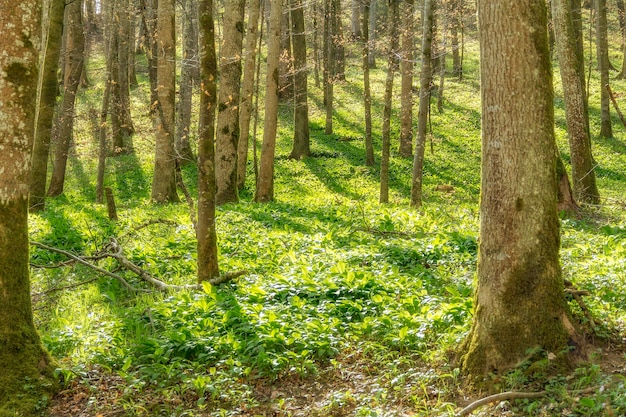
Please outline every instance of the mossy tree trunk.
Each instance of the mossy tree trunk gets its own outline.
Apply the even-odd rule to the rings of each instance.
[[[0,95],[4,103],[0,107],[0,143],[3,150],[0,154],[0,368],[0,415],[36,416],[36,407],[44,394],[50,396],[54,383],[51,360],[43,348],[33,322],[30,294],[29,262],[28,211],[29,176],[34,130],[34,120],[37,89],[40,30],[41,2],[36,0],[15,1],[9,0],[0,0],[2,15],[0,19],[0,70]]]
[[[291,31],[293,51],[294,67],[294,132],[293,145],[290,158],[299,159],[311,155],[308,109],[308,85],[307,80],[308,76],[307,63],[305,22],[304,15],[304,5],[302,0],[291,0],[290,6],[292,27]]]
[[[198,258],[197,273],[198,282],[208,281],[219,275],[219,267],[217,249],[217,238],[215,224],[215,196],[216,192],[215,177],[215,152],[214,148],[215,136],[215,110],[217,99],[217,59],[215,45],[215,37],[213,7],[213,0],[199,0],[199,22],[200,84],[201,88],[198,143],[198,216],[196,233]]]
[[[58,125],[55,131],[56,137],[56,145],[54,163],[47,195],[52,196],[57,196],[63,193],[68,156],[73,135],[75,100],[80,81],[83,68],[84,46],[84,30],[82,20],[81,2],[76,1],[67,5],[65,9],[67,21],[65,29],[66,35],[65,71],[63,99],[58,120]]]
[[[399,150],[400,155],[404,157],[411,157],[413,154],[413,71],[414,28],[415,24],[414,15],[414,0],[407,0],[403,2],[403,22],[401,36],[402,59],[400,68],[401,74],[401,126]]]
[[[216,177],[217,185],[216,204],[220,205],[231,202],[238,202],[237,171],[237,149],[240,131],[239,124],[239,116],[242,66],[241,62],[242,56],[245,8],[245,0],[226,0],[224,6],[223,41],[220,51],[220,62],[219,66],[220,86],[218,95],[216,147]]]
[[[565,105],[566,119],[571,159],[574,195],[577,200],[595,204],[599,203],[599,196],[594,169],[594,163],[591,152],[591,142],[589,132],[589,121],[585,99],[584,85],[581,74],[583,67],[577,56],[577,43],[570,0],[552,0],[553,22],[557,49],[560,65],[560,69]]]
[[[268,202],[273,200],[274,186],[273,188],[274,163],[278,118],[278,96],[279,74],[280,36],[281,27],[282,5],[282,1],[276,1],[271,4],[270,24],[268,38],[266,91],[265,96],[265,109],[263,143],[262,144],[259,175],[256,189],[255,198],[255,202]]]
[[[420,74],[419,108],[418,117],[418,134],[416,140],[413,164],[412,178],[411,199],[410,203],[412,207],[419,207],[422,203],[422,188],[424,157],[426,141],[428,116],[430,108],[430,104],[432,77],[432,51],[434,20],[434,12],[436,5],[436,0],[424,0],[422,48],[422,66]]]
[[[580,342],[571,321],[564,295],[564,284],[558,259],[559,241],[559,224],[556,210],[557,196],[552,80],[547,30],[547,11],[545,0],[478,0],[482,110],[482,165],[478,278],[472,327],[463,347],[462,367],[465,373],[480,378],[492,373],[500,374],[513,367],[526,357],[530,348],[557,355]],[[494,39],[506,40],[493,43]]]
[[[258,29],[261,5],[261,0],[248,0],[248,23],[245,43],[244,68],[242,86],[242,92],[240,114],[240,134],[238,146],[237,171],[238,188],[243,188],[245,183],[250,136],[250,127],[252,111],[252,106],[255,83],[255,73],[257,54],[256,42],[259,35]]]
[[[39,101],[38,102],[30,182],[30,211],[42,211],[45,207],[46,186],[50,148],[51,134],[58,92],[58,80],[57,73],[60,54],[64,20],[65,0],[51,0],[48,15],[48,31],[46,40],[43,64],[40,75]]]
[[[609,83],[609,71],[610,67],[608,46],[607,21],[607,7],[606,0],[594,0],[596,15],[596,36],[598,63],[598,69],[600,73],[600,91],[601,101],[600,105],[601,115],[601,128],[600,135],[607,138],[613,137],[610,109],[610,98],[606,87]]]
[[[157,119],[155,151],[155,161],[151,195],[153,201],[160,203],[180,201],[176,190],[176,155],[174,143],[175,125],[175,85],[176,63],[175,22],[175,0],[159,0],[158,8],[156,42],[158,46],[157,85],[157,94],[156,115]]]
[[[369,34],[370,18],[370,10],[371,0],[364,0],[363,4],[362,23],[362,38],[363,42],[362,63],[364,88],[363,91],[364,107],[365,129],[365,164],[372,167],[375,163],[372,134],[372,123],[371,108],[372,102],[371,97],[370,74],[369,56],[370,44]]]
[[[388,22],[390,43],[388,50],[388,65],[385,85],[382,134],[382,149],[380,175],[380,184],[379,203],[388,203],[389,199],[389,170],[391,131],[391,121],[392,99],[394,75],[398,68],[398,47],[399,11],[399,0],[391,0],[389,6],[389,24]]]

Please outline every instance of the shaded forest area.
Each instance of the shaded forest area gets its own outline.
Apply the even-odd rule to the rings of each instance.
[[[21,6],[1,1],[0,33],[33,35],[41,25],[44,36],[39,40],[0,41],[1,96],[2,144],[11,148],[0,159],[0,266],[7,270],[0,277],[0,416],[525,416],[625,415],[626,201],[626,124],[618,107],[626,105],[626,29],[623,0],[420,0],[288,0],[282,1],[174,0],[29,0]],[[18,57],[24,77],[11,73],[8,57]],[[13,27],[5,16],[23,16]],[[32,164],[15,163],[32,154]]]

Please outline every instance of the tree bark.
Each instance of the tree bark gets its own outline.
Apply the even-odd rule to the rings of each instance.
[[[325,120],[325,134],[330,135],[333,133],[333,100],[335,76],[335,55],[333,25],[334,18],[333,13],[333,0],[324,0],[324,28],[323,41],[324,49],[323,53],[324,57],[324,90]]]
[[[51,0],[48,17],[48,31],[45,48],[43,66],[41,70],[38,106],[37,111],[30,183],[30,211],[42,211],[45,207],[46,184],[50,149],[51,134],[58,91],[58,79],[57,75],[62,39],[65,4],[64,0]]]
[[[30,293],[29,263],[28,210],[29,174],[34,132],[34,118],[36,107],[40,33],[41,2],[36,0],[14,1],[0,0],[2,15],[0,21],[0,74],[0,96],[4,102],[0,107],[0,141],[3,150],[0,155],[0,269],[0,367],[0,415],[38,415],[42,395],[50,397],[56,387],[52,373],[54,368],[49,357],[43,348],[33,322]]]
[[[333,35],[332,41],[334,48],[334,54],[335,58],[334,60],[335,66],[334,70],[335,78],[340,81],[346,81],[345,72],[346,60],[345,43],[342,20],[342,13],[341,0],[332,0],[332,25],[333,27],[331,31]]]
[[[245,0],[226,0],[225,4],[223,41],[220,53],[220,85],[218,97],[218,105],[216,145],[216,177],[217,185],[216,204],[221,205],[226,203],[238,201],[237,172],[237,147],[239,139],[239,117],[241,74],[242,69],[241,63],[245,8]]]
[[[255,202],[268,202],[273,200],[273,183],[274,161],[278,116],[278,94],[279,72],[280,39],[282,8],[282,1],[277,1],[271,3],[271,10],[267,59],[267,71],[264,126],[263,144],[262,145],[259,176],[255,196]]]
[[[609,70],[610,64],[609,60],[608,47],[607,22],[607,9],[606,0],[595,0],[596,21],[598,68],[600,73],[601,106],[601,128],[600,135],[607,138],[613,137],[612,126],[610,112],[610,99],[607,91],[605,87],[609,82]]]
[[[214,148],[215,136],[215,110],[217,99],[217,59],[215,47],[215,39],[213,9],[213,0],[199,0],[200,71],[201,83],[200,111],[198,145],[198,202],[197,241],[198,263],[197,272],[198,282],[208,281],[219,275],[219,267],[217,251],[217,238],[215,224],[215,196],[216,192],[215,177],[215,152]]]
[[[351,0],[351,21],[352,37],[355,39],[359,39],[362,37],[361,20],[361,12],[362,0]]]
[[[151,198],[155,203],[180,202],[176,188],[176,153],[174,144],[175,124],[175,76],[176,72],[175,27],[175,0],[159,0],[156,41],[158,45],[157,88],[157,119],[154,174],[152,184]]]
[[[411,157],[413,154],[413,69],[414,27],[414,0],[407,0],[404,2],[403,21],[403,26],[401,36],[402,47],[401,76],[401,126],[399,150],[400,155],[404,157]]]
[[[450,26],[451,43],[453,64],[453,74],[461,81],[463,71],[461,57],[461,52],[463,45],[459,38],[459,30],[462,30],[462,24],[464,5],[464,0],[450,0],[449,3],[448,15]]]
[[[183,0],[182,11],[183,9],[183,53],[181,69],[179,93],[179,104],[178,121],[176,135],[176,147],[180,165],[194,163],[195,159],[192,151],[190,137],[192,106],[192,98],[194,87],[197,81],[195,75],[198,71],[199,66],[197,61],[198,47],[198,34],[197,25],[198,15],[197,0]]]
[[[422,66],[420,76],[419,109],[418,116],[418,134],[415,146],[412,177],[411,200],[410,205],[413,207],[419,207],[422,203],[422,188],[424,157],[427,131],[427,126],[430,103],[432,76],[432,57],[431,57],[433,37],[434,15],[434,10],[436,6],[436,0],[424,0],[423,25],[422,50]]]
[[[380,174],[380,188],[379,203],[388,203],[389,199],[389,170],[390,148],[390,134],[393,85],[394,75],[398,68],[398,40],[399,12],[399,0],[391,0],[389,6],[389,35],[390,43],[388,51],[388,66],[385,86],[382,133],[382,150]]]
[[[293,147],[289,158],[300,159],[309,156],[311,153],[310,146],[308,108],[308,86],[307,81],[308,71],[307,69],[306,38],[304,12],[304,5],[302,0],[291,0],[291,18],[292,26],[291,30],[293,51],[294,67],[294,132]]]
[[[557,49],[560,65],[560,71],[563,88],[568,136],[570,149],[574,195],[577,200],[595,204],[599,203],[599,193],[596,183],[589,131],[589,122],[585,99],[584,83],[580,81],[584,79],[583,68],[577,54],[576,35],[574,29],[570,0],[552,0],[553,18]]]
[[[290,13],[283,13],[282,17],[281,42],[281,49],[279,71],[279,101],[284,102],[293,99],[294,95],[294,81],[293,62],[291,38],[291,30]],[[289,0],[281,0],[283,3],[283,9],[288,11],[289,5]]]
[[[375,162],[372,136],[371,97],[370,75],[369,56],[370,43],[369,38],[369,21],[371,0],[364,0],[363,15],[363,22],[362,37],[363,41],[362,64],[364,84],[364,101],[365,135],[365,164],[368,166],[373,166]]]
[[[378,0],[371,0],[370,3],[369,28],[369,41],[370,45],[369,49],[368,62],[369,68],[372,69],[376,68],[376,44],[378,36],[377,16],[378,12]]]
[[[620,32],[622,37],[622,64],[620,73],[618,74],[618,78],[622,79],[626,79],[626,15],[625,17],[626,12],[624,0],[617,0],[616,3],[618,11],[618,16],[620,28]]]
[[[65,176],[68,156],[73,133],[75,100],[81,77],[83,67],[84,45],[84,37],[81,6],[80,2],[74,2],[66,6],[67,21],[66,34],[65,72],[63,102],[58,119],[58,126],[56,130],[56,140],[55,159],[48,192],[48,196],[57,196],[63,193]]]
[[[552,81],[547,31],[547,13],[545,0],[478,0],[479,36],[481,56],[482,136],[482,167],[478,274],[473,325],[463,347],[462,370],[471,376],[481,378],[491,373],[500,375],[526,358],[530,349],[538,349],[542,353],[558,354],[581,343],[572,324],[564,294],[564,283],[558,258],[559,242],[559,224],[556,210],[557,196]],[[491,42],[501,38],[504,42]]]
[[[255,81],[255,68],[257,53],[256,42],[259,34],[258,30],[261,5],[261,0],[250,0],[248,10],[248,27],[245,42],[244,69],[242,85],[242,91],[240,115],[240,134],[238,146],[237,173],[238,188],[243,188],[245,183],[250,136],[250,126],[252,110],[252,104]]]

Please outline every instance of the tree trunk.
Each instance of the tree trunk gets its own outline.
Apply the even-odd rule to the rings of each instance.
[[[194,163],[195,159],[191,147],[190,136],[193,90],[196,83],[194,76],[199,66],[197,61],[198,45],[197,17],[198,15],[197,0],[183,0],[183,20],[182,24],[183,30],[183,53],[181,69],[179,93],[179,104],[178,121],[176,135],[176,147],[180,165]]]
[[[400,155],[404,157],[411,157],[413,153],[413,110],[413,62],[414,58],[413,54],[414,42],[414,0],[407,0],[404,2],[403,17],[403,27],[401,35],[402,48],[401,75],[401,126],[399,150]]]
[[[280,41],[281,22],[282,10],[282,1],[277,1],[271,3],[271,10],[267,58],[267,72],[265,106],[264,130],[260,164],[260,171],[255,196],[255,202],[268,202],[273,200],[273,182],[274,160],[276,140],[278,116],[278,96]]]
[[[308,100],[307,102],[308,88],[307,79],[308,73],[307,69],[306,38],[304,14],[304,5],[302,0],[291,0],[291,18],[292,26],[291,30],[293,51],[294,67],[294,136],[293,148],[289,158],[300,159],[310,155],[309,121],[308,114]]]
[[[464,0],[449,0],[448,16],[450,24],[451,43],[453,64],[453,70],[454,76],[461,80],[463,71],[462,69],[461,54],[460,50],[463,46],[459,39],[459,30],[462,30],[462,23],[464,6],[463,4]]]
[[[398,40],[399,12],[399,0],[391,0],[389,6],[389,35],[390,43],[388,51],[388,66],[385,86],[382,133],[382,150],[380,174],[380,188],[379,203],[388,203],[389,199],[389,170],[390,148],[390,132],[393,86],[394,75],[398,68]]]
[[[345,45],[345,41],[343,32],[342,15],[341,0],[332,0],[332,35],[333,33],[332,43],[334,47],[334,68],[335,80],[344,81],[346,80],[345,73],[346,60]]]
[[[369,21],[371,0],[364,0],[363,15],[363,23],[362,36],[363,42],[362,63],[364,83],[364,91],[363,95],[364,101],[365,135],[365,164],[372,167],[375,163],[372,134],[371,99],[370,74],[369,57],[369,50],[370,46],[369,37]]]
[[[577,56],[576,36],[573,23],[570,0],[552,0],[553,18],[560,69],[565,105],[566,118],[569,141],[574,189],[574,195],[577,200],[596,204],[599,203],[599,196],[594,169],[594,164],[591,152],[591,142],[589,132],[589,123],[587,109],[585,105],[585,94],[581,74],[584,70]]]
[[[134,47],[130,41],[131,26],[130,13],[130,4],[129,0],[116,0],[117,5],[118,36],[118,58],[119,62],[117,78],[115,79],[119,86],[118,97],[116,97],[117,112],[118,112],[121,124],[120,138],[114,138],[114,143],[121,145],[122,150],[126,150],[124,144],[123,139],[130,137],[134,132],[134,128],[130,111],[130,92],[129,71],[130,62],[129,58]]]
[[[378,35],[377,30],[378,30],[377,25],[378,0],[370,0],[369,30],[369,41],[370,45],[369,47],[368,64],[370,69],[376,68],[376,43]]]
[[[0,414],[31,416],[39,414],[40,401],[43,396],[51,397],[56,386],[52,373],[54,368],[49,357],[43,348],[33,322],[30,293],[29,266],[28,209],[29,173],[34,131],[34,118],[36,107],[38,68],[39,37],[41,29],[41,2],[36,0],[14,1],[1,0],[0,32],[3,36],[0,40],[0,95],[4,103],[0,107],[0,142],[4,148],[0,156],[0,269],[0,362]]]
[[[311,10],[313,26],[313,50],[314,68],[314,72],[315,86],[319,88],[321,83],[320,82],[320,71],[321,63],[320,65],[319,42],[319,4],[318,0],[313,2],[310,2],[311,6]]]
[[[352,37],[355,39],[359,39],[362,37],[361,22],[361,0],[351,0],[351,19]]]
[[[430,103],[432,76],[432,60],[431,55],[432,49],[434,18],[434,12],[436,0],[424,0],[423,25],[422,50],[422,66],[420,76],[419,109],[418,116],[418,133],[415,148],[412,177],[411,200],[410,205],[413,207],[419,207],[422,203],[422,188],[424,157],[427,131],[427,126]]]
[[[622,64],[620,73],[618,74],[618,78],[622,79],[626,79],[626,17],[625,15],[626,11],[624,3],[624,0],[617,0],[616,5],[617,5],[619,22],[622,39]]]
[[[253,94],[255,83],[255,67],[257,55],[256,43],[258,36],[258,25],[260,14],[260,0],[250,0],[248,10],[248,27],[245,41],[244,70],[242,86],[242,91],[240,115],[240,134],[238,146],[238,169],[237,167],[238,188],[243,188],[245,183],[249,144]]]
[[[216,204],[221,205],[226,203],[238,201],[237,172],[237,147],[239,139],[239,116],[241,73],[241,63],[245,7],[245,0],[225,0],[223,43],[220,52],[220,85],[218,99],[217,131],[216,140],[216,175],[217,185]]]
[[[335,51],[333,39],[334,35],[332,31],[334,18],[333,13],[333,0],[324,0],[324,33],[323,37],[324,51],[324,101],[326,113],[325,124],[325,134],[329,135],[333,133],[333,100],[335,76]]]
[[[462,367],[465,373],[480,378],[492,373],[500,375],[526,358],[530,349],[556,355],[577,345],[578,339],[570,318],[564,294],[564,283],[558,258],[559,242],[559,224],[556,210],[557,194],[551,65],[548,45],[546,4],[544,0],[502,0],[495,3],[490,0],[478,0],[479,36],[481,55],[482,134],[482,169],[478,274],[473,325],[462,349],[464,353]],[[506,39],[508,42],[490,42],[494,39]]]
[[[281,48],[279,72],[280,76],[279,83],[279,100],[282,102],[293,99],[294,95],[294,82],[293,61],[291,39],[291,28],[290,13],[283,13],[282,17],[281,42]],[[284,10],[288,10],[289,6],[289,0],[282,0]]]
[[[158,9],[156,41],[158,45],[157,88],[157,95],[158,101],[156,105],[157,114],[157,122],[155,146],[155,161],[151,195],[153,201],[160,203],[180,201],[176,189],[176,155],[174,143],[175,125],[175,76],[176,72],[175,39],[175,0],[160,0]]]
[[[63,193],[64,183],[68,156],[73,133],[75,100],[83,67],[84,41],[81,6],[80,2],[74,2],[66,6],[67,21],[66,34],[65,72],[63,102],[58,119],[58,126],[56,130],[56,140],[55,159],[48,192],[48,196],[57,196]]]
[[[607,21],[607,11],[606,0],[595,0],[596,20],[597,46],[598,66],[600,74],[601,106],[601,128],[600,135],[607,138],[613,137],[610,110],[610,100],[607,89],[604,87],[609,84],[609,68],[610,64],[608,50]]]
[[[65,4],[65,0],[51,0],[48,17],[48,33],[46,39],[45,53],[41,74],[33,151],[30,184],[30,211],[42,211],[45,207],[46,185],[50,147],[51,134],[58,89],[58,82],[57,73],[60,54]]]
[[[213,0],[200,0],[199,5],[200,68],[201,80],[200,111],[198,145],[198,196],[197,247],[198,265],[197,270],[198,282],[208,281],[219,275],[219,268],[217,250],[217,240],[215,224],[215,196],[216,192],[215,179],[215,153],[214,148],[215,128],[215,110],[217,99],[217,59],[215,47],[214,19],[213,14]]]

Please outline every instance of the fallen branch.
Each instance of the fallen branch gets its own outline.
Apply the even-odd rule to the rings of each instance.
[[[496,394],[474,401],[456,414],[456,417],[460,417],[468,415],[481,406],[493,403],[498,403],[509,400],[542,398],[552,393],[548,391],[530,392],[509,391],[497,394]],[[568,394],[577,395],[595,392],[600,388],[598,387],[590,387],[585,389],[579,390],[566,391]]]
[[[30,244],[37,247],[53,252],[65,255],[69,258],[102,274],[108,276],[117,280],[125,287],[132,292],[140,291],[131,286],[124,278],[119,275],[113,273],[88,262],[82,258],[67,251],[49,246],[39,242],[31,241]]]
[[[623,125],[626,127],[626,121],[619,107],[611,88],[609,84],[606,84],[605,87],[608,93],[614,107]]]

